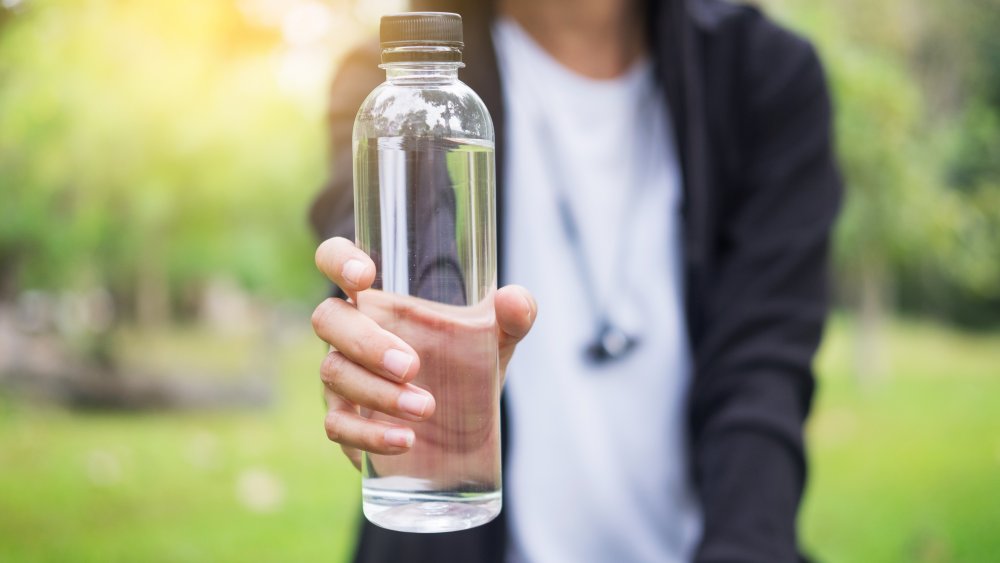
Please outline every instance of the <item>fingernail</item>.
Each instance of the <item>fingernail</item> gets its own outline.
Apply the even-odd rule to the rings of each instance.
[[[400,447],[412,447],[414,440],[414,434],[411,429],[401,428],[392,428],[385,431],[384,436],[384,440],[388,445]]]
[[[356,259],[349,259],[344,265],[342,269],[342,276],[348,281],[356,285],[359,283],[360,277],[364,274],[366,267],[364,263]]]
[[[385,368],[399,379],[403,379],[408,371],[413,362],[413,358],[409,353],[394,349],[390,349],[384,353],[383,360],[383,364]]]
[[[428,396],[409,391],[402,392],[397,401],[398,408],[415,416],[422,417],[429,406],[430,400]]]

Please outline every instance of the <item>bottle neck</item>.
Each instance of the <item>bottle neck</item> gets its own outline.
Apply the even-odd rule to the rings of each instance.
[[[458,69],[465,66],[461,61],[461,49],[452,46],[432,45],[408,45],[404,46],[384,47],[382,51],[382,63],[379,67],[386,70],[387,79],[390,83],[399,84],[447,83],[458,81]]]
[[[380,67],[386,70],[386,81],[395,84],[424,84],[428,83],[439,84],[451,83],[458,80],[458,69],[464,66],[461,62],[435,62],[431,63],[425,62],[395,62],[393,63],[383,63]]]

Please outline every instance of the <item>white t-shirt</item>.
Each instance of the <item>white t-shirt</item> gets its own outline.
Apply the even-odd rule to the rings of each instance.
[[[699,536],[701,518],[687,470],[685,403],[691,362],[684,318],[681,249],[681,185],[670,120],[647,59],[616,79],[594,80],[576,74],[557,62],[511,19],[499,19],[493,30],[506,102],[505,217],[505,283],[520,283],[532,291],[540,306],[533,332],[520,344],[509,369],[506,391],[510,416],[506,498],[511,537],[509,561],[537,563],[671,562],[688,560]],[[578,229],[588,275],[616,325],[640,339],[639,345],[622,359],[599,365],[588,362],[584,353],[599,325],[557,208],[561,189]]]

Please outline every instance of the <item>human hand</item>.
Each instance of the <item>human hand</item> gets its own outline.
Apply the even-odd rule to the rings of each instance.
[[[499,386],[493,391],[481,385],[473,392],[459,384],[439,385],[451,371],[474,371],[493,359],[469,352],[487,340],[496,344],[501,379],[518,342],[529,332],[538,311],[530,292],[520,286],[505,286],[473,307],[456,307],[370,289],[375,277],[375,263],[349,240],[337,237],[323,242],[316,251],[316,266],[348,296],[349,300],[329,298],[318,306],[312,316],[314,331],[332,347],[320,368],[328,410],[325,425],[328,437],[339,444],[356,467],[360,467],[360,450],[388,456],[414,451],[432,460],[441,458],[434,450],[436,445],[455,442],[456,425],[471,445],[480,437],[461,422],[485,411],[486,403],[499,401]],[[433,419],[438,406],[438,399],[448,414],[447,422]],[[426,388],[442,390],[437,398]]]

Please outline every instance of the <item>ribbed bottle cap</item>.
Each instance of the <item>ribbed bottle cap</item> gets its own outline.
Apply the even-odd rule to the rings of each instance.
[[[380,24],[380,40],[382,49],[408,46],[429,45],[462,48],[463,44],[462,18],[459,14],[443,12],[410,12],[382,16]]]

